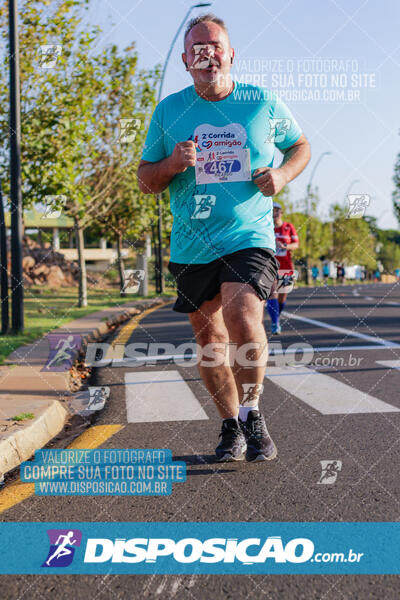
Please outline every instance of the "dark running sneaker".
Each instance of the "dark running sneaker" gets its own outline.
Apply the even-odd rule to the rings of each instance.
[[[257,410],[253,410],[248,413],[248,416],[246,422],[241,422],[241,425],[244,432],[247,444],[246,461],[262,461],[275,459],[277,455],[277,449],[268,432],[264,418]]]
[[[215,451],[217,459],[217,461],[222,462],[243,460],[246,447],[246,441],[244,435],[240,426],[235,419],[227,419],[223,421],[221,432],[219,435],[222,439]]]

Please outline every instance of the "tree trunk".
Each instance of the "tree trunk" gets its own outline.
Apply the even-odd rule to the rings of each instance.
[[[123,297],[126,295],[124,291],[124,274],[123,276],[124,269],[124,265],[122,255],[122,234],[118,231],[116,240],[117,244],[117,264],[119,276],[120,286],[120,296]]]
[[[79,298],[78,307],[85,307],[88,305],[87,298],[87,283],[86,266],[83,253],[84,249],[84,243],[83,228],[81,227],[77,218],[74,218],[75,224],[75,231],[76,245],[78,252],[79,280]]]

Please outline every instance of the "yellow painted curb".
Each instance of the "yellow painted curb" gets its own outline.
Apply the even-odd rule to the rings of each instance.
[[[90,449],[98,447],[117,432],[124,428],[124,425],[114,424],[116,425],[105,425],[93,426],[84,432],[67,447],[69,449]],[[33,495],[35,491],[35,487],[33,483],[25,483],[20,480],[5,487],[0,493],[0,513],[5,511]]]

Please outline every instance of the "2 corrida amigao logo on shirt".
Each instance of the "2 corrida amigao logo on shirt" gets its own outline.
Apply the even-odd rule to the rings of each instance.
[[[198,145],[199,148],[208,150],[214,148],[230,148],[234,147],[243,148],[247,141],[247,134],[245,129],[240,123],[231,123],[224,126],[218,127],[205,123],[197,127],[194,132],[194,143]]]

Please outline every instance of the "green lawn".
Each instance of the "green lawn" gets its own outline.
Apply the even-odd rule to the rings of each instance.
[[[74,319],[101,310],[114,306],[123,306],[125,303],[143,299],[143,297],[133,294],[121,298],[118,290],[113,288],[88,290],[88,307],[78,308],[77,304],[78,288],[66,288],[54,290],[38,286],[33,286],[25,291],[24,306],[25,324],[24,334],[14,335],[0,335],[0,364],[15,349],[24,344],[31,343],[46,333],[61,326]],[[167,290],[164,295],[174,295],[173,290]],[[155,297],[155,292],[151,291],[148,298]]]

